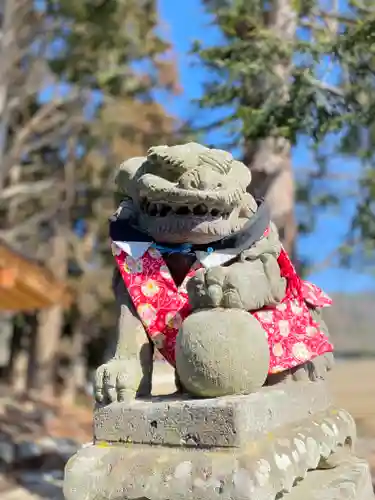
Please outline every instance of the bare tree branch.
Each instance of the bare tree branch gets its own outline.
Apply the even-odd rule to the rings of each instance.
[[[50,207],[41,212],[37,213],[21,223],[10,229],[0,231],[0,238],[4,240],[6,243],[11,244],[15,242],[15,240],[22,236],[23,237],[37,233],[36,232],[36,227],[41,223],[49,220],[55,216],[59,211],[61,205],[55,205],[52,207]]]
[[[14,185],[4,189],[0,192],[0,201],[5,201],[11,198],[19,196],[38,196],[44,191],[56,186],[56,182],[53,180],[46,180],[42,181],[29,183],[22,183]]]

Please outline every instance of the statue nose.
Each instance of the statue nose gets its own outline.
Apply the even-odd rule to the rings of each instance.
[[[198,189],[201,190],[207,190],[212,189],[213,186],[212,183],[209,179],[201,179],[198,185]]]
[[[212,190],[221,187],[221,182],[218,182],[217,178],[215,179],[216,176],[211,172],[198,172],[189,172],[182,176],[179,182],[179,187],[184,189],[201,190],[199,191]]]

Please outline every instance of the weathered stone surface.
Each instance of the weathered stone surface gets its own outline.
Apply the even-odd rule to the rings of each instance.
[[[136,401],[132,403],[114,403],[95,411],[94,420],[94,434],[96,439],[111,442],[124,442],[207,447],[239,447],[281,426],[291,424],[327,408],[331,402],[324,383],[288,383],[273,387],[264,388],[259,392],[245,396],[234,396],[211,399],[189,400],[180,400],[164,398],[155,398],[150,401]]]
[[[81,450],[68,461],[65,471],[64,493],[67,500],[135,500],[141,498],[152,500],[178,499],[233,500],[273,500],[280,492],[290,492],[298,479],[306,476],[308,470],[317,468],[334,452],[351,443],[355,440],[355,424],[350,415],[343,410],[329,409],[301,422],[277,429],[256,442],[250,439],[243,448],[231,449],[201,449],[181,447],[172,447],[99,443]]]
[[[191,394],[207,397],[214,397],[254,393],[260,390],[266,380],[270,363],[270,352],[266,334],[260,322],[245,310],[237,309],[226,309],[215,308],[199,310],[190,315],[182,324],[176,339],[175,351],[176,357],[176,369],[183,387]],[[221,275],[223,271],[220,267],[217,274]],[[197,291],[198,287],[196,284],[193,290]],[[253,286],[257,288],[256,280]],[[187,284],[188,292],[190,283]],[[211,273],[215,272],[214,268]]]
[[[320,470],[308,472],[304,481],[302,481],[291,490],[291,492],[282,498],[285,500],[375,500],[368,462],[353,456],[349,456],[335,468],[323,471]]]

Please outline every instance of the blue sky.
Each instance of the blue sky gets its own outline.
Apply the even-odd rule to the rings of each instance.
[[[179,96],[163,103],[169,111],[179,117],[186,118],[194,116],[195,110],[191,103],[192,99],[199,97],[202,91],[202,85],[207,75],[201,67],[192,64],[193,60],[189,55],[191,44],[195,39],[203,40],[205,44],[212,44],[219,39],[219,34],[215,29],[209,26],[210,19],[203,11],[200,0],[191,0],[180,2],[173,0],[159,0],[160,17],[165,24],[162,29],[164,34],[174,45],[183,93]],[[299,250],[301,255],[305,255],[317,262],[323,261],[337,246],[345,233],[347,221],[353,208],[353,201],[348,200],[341,209],[340,213],[330,212],[319,218],[316,230],[311,236],[299,239]],[[334,269],[328,267],[310,277],[315,283],[330,292],[353,293],[370,289],[375,289],[375,280],[373,276],[362,275],[352,271],[341,269]],[[293,152],[293,162],[296,169],[314,164],[306,144],[302,143]],[[336,170],[351,172],[355,171],[357,167],[354,163],[336,158],[332,166]],[[215,142],[215,136],[210,137],[210,142]]]

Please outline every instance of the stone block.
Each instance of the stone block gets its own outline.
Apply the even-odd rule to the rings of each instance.
[[[334,468],[329,470],[318,470],[308,472],[305,479],[296,485],[289,494],[283,496],[283,500],[375,500],[372,482],[368,462],[353,456],[349,456]]]
[[[307,471],[326,464],[328,458],[346,446],[350,452],[350,445],[355,439],[355,423],[345,410],[329,409],[295,424],[280,428],[256,441],[249,440],[246,446],[239,448],[218,448],[214,449],[123,444],[96,443],[79,451],[67,464],[65,471],[64,493],[66,500],[164,500],[168,499],[195,500],[273,500],[281,494],[290,492],[297,480],[306,477]]]
[[[135,401],[131,403],[115,403],[96,410],[94,414],[94,435],[96,440],[112,442],[129,442],[143,444],[155,444],[179,446],[214,447],[238,447],[257,439],[261,436],[282,426],[291,424],[327,408],[331,402],[325,383],[305,383],[287,383],[274,387],[267,387],[256,393],[250,395],[223,397],[211,399],[190,399],[180,400],[164,398],[154,398],[150,401]]]

